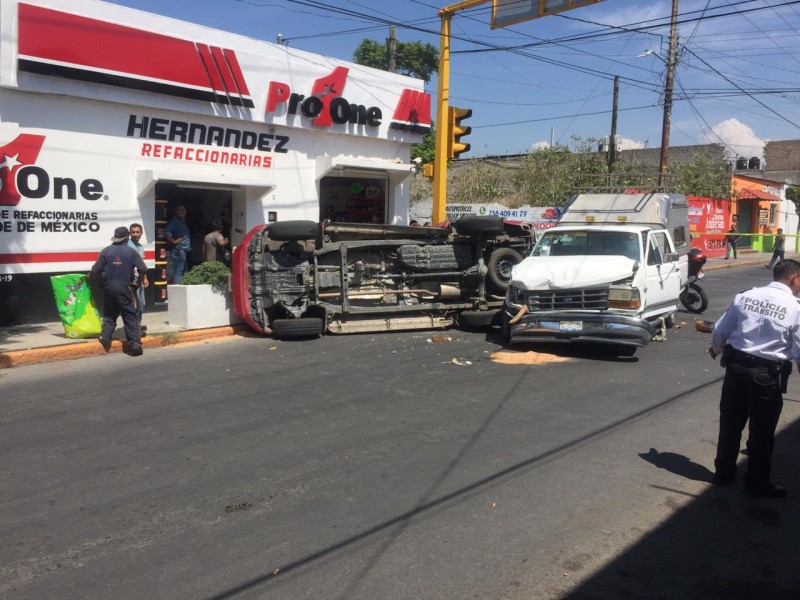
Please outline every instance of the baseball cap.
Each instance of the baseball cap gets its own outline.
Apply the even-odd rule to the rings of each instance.
[[[111,239],[112,243],[117,243],[122,242],[129,238],[129,232],[128,228],[123,226],[124,227],[119,227],[115,229],[114,235]]]

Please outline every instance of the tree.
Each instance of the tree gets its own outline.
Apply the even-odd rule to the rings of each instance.
[[[423,163],[433,163],[435,156],[435,126],[432,124],[430,132],[424,136],[421,143],[413,145],[411,149],[411,159],[420,158]]]
[[[419,42],[398,42],[396,46],[396,52],[395,61],[397,73],[423,79],[426,83],[430,81],[432,74],[438,72],[438,49],[430,44]],[[388,70],[389,60],[387,45],[366,38],[359,45],[353,53],[353,59],[355,63],[383,70]]]

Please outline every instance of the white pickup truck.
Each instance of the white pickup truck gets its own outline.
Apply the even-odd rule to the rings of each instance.
[[[688,202],[683,195],[656,193],[642,194],[580,194],[571,199],[557,225],[543,234],[529,256],[514,267],[503,308],[502,319],[503,340],[507,344],[530,342],[583,342],[608,344],[617,355],[633,356],[637,348],[646,346],[662,325],[673,326],[679,295],[687,280],[689,239]]]

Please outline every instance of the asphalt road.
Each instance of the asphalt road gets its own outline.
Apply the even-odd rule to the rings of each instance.
[[[709,486],[717,429],[717,407],[722,371],[705,353],[709,335],[695,332],[693,315],[682,314],[678,326],[628,360],[565,350],[550,358],[524,348],[505,354],[494,335],[454,331],[334,337],[291,343],[256,337],[152,350],[139,359],[118,354],[0,372],[0,598],[15,599],[374,599],[719,598],[796,598],[800,592],[796,553],[800,530],[800,424],[800,376],[791,379],[773,462],[775,480],[791,488],[789,499],[748,500],[738,486],[720,489]],[[704,318],[712,320],[721,314],[735,291],[766,281],[767,269],[744,267],[710,273],[705,284],[712,302]]]

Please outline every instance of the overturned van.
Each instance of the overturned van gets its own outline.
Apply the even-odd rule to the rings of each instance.
[[[285,221],[254,227],[233,253],[232,284],[235,312],[256,331],[285,339],[317,336],[322,334],[446,328],[456,323],[466,329],[490,325],[497,317],[513,266],[529,251],[534,239],[529,225],[504,222],[500,217],[466,217],[448,226],[430,227],[302,221]]]

